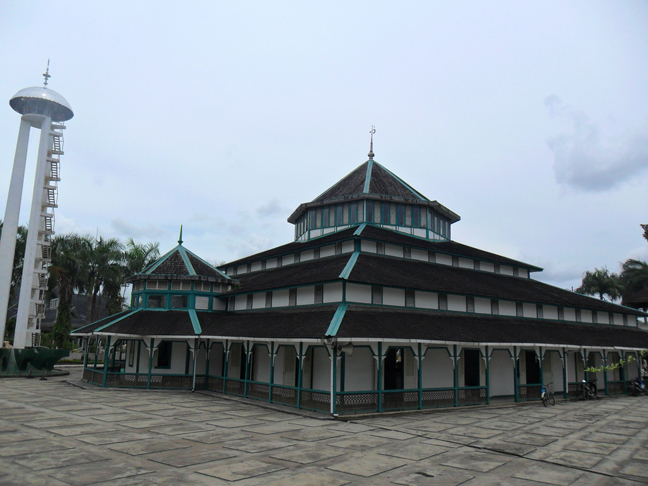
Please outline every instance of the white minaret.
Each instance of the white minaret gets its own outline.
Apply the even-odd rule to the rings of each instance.
[[[63,152],[63,123],[73,117],[73,112],[69,104],[62,96],[48,88],[49,60],[43,87],[33,87],[20,90],[10,101],[10,106],[22,115],[0,242],[0,341],[4,337],[10,290],[22,192],[30,131],[31,127],[41,130],[28,231],[23,268],[14,341],[14,347],[19,349],[40,345],[40,321],[44,314],[49,265],[51,260],[51,238],[54,233],[54,210],[57,206],[57,183],[60,179],[60,156]]]

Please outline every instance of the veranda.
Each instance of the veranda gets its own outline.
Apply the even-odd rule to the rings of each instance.
[[[566,398],[579,396],[581,380],[596,380],[600,395],[626,394],[626,382],[640,375],[640,357],[637,350],[621,349],[591,349],[572,347],[516,346],[388,342],[359,342],[340,344],[335,342],[259,340],[134,338],[109,335],[85,339],[84,380],[103,387],[160,388],[212,391],[335,414],[363,413],[487,404],[494,400],[519,402],[540,399],[542,383],[551,386],[555,394]],[[105,360],[100,360],[98,351],[89,363],[88,358],[90,348],[108,350]],[[623,359],[625,364],[606,371],[586,372],[587,367],[599,368],[619,364]]]

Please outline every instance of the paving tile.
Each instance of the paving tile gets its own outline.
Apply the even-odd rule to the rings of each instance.
[[[68,467],[48,474],[52,478],[58,479],[74,486],[83,486],[91,484],[110,481],[112,484],[122,484],[121,479],[150,473],[151,471],[137,466],[133,466],[124,464],[101,462]],[[115,482],[119,480],[119,483]]]
[[[223,414],[237,417],[242,418],[246,418],[264,415],[268,415],[268,411],[264,409],[260,409],[256,408],[252,408],[240,410],[232,410],[224,411]]]
[[[254,426],[260,426],[266,423],[258,419],[238,418],[232,419],[226,419],[215,421],[206,422],[207,424],[212,425],[223,428],[240,428]]]
[[[325,460],[344,455],[347,454],[343,451],[329,448],[300,448],[300,449],[274,453],[270,456],[273,458],[284,460],[301,464],[309,464]]]
[[[391,441],[386,439],[364,435],[356,435],[349,438],[337,439],[333,439],[329,442],[327,444],[334,447],[348,449],[361,452],[383,445],[389,444]]]
[[[422,441],[423,444],[427,444],[444,447],[452,449],[462,447],[462,445],[457,443],[435,439],[427,439]]]
[[[235,431],[229,431],[216,430],[212,431],[208,431],[188,434],[182,439],[207,444],[214,444],[223,442],[234,441],[247,438],[252,437],[252,434]]]
[[[135,420],[130,420],[118,423],[119,425],[125,427],[133,429],[152,429],[160,427],[171,426],[178,423],[171,419],[166,419],[158,418],[160,419],[151,418],[153,419]]]
[[[48,429],[48,432],[66,437],[86,434],[91,433],[98,433],[109,432],[118,430],[115,426],[103,424],[95,424],[90,423],[86,424],[68,427],[64,427],[53,429]]]
[[[203,432],[208,431],[214,429],[211,427],[190,423],[185,423],[172,426],[155,427],[155,432],[166,435],[173,436],[191,433],[194,432]]]
[[[364,425],[360,423],[346,422],[340,421],[334,425],[330,426],[332,429],[337,430],[348,433],[360,433],[369,431],[375,429],[375,427]]]
[[[256,453],[283,448],[295,445],[295,443],[286,441],[276,440],[253,440],[241,439],[243,440],[231,441],[223,444],[223,447],[230,449],[242,451],[243,452]]]
[[[125,422],[130,421],[143,420],[148,419],[148,415],[144,414],[131,413],[125,412],[118,413],[112,413],[108,414],[94,415],[93,419],[103,422],[113,423],[114,422]]]
[[[350,483],[347,481],[335,478],[334,478],[329,475],[325,476],[320,474],[306,473],[291,475],[290,477],[278,479],[265,484],[265,486],[293,486],[297,485],[302,486],[342,486]]]
[[[76,465],[96,462],[108,460],[110,458],[96,453],[72,449],[59,451],[51,451],[46,454],[31,454],[19,457],[18,459],[14,459],[14,462],[30,469],[38,471],[47,469],[58,468]]]
[[[192,445],[180,440],[170,440],[148,439],[146,440],[134,441],[130,442],[120,443],[108,446],[109,449],[127,454],[133,456],[178,449],[187,448]]]
[[[566,486],[571,484],[582,476],[584,472],[567,468],[543,464],[544,465],[535,465],[513,474],[513,477],[517,478],[530,480],[542,483],[551,484],[559,486]]]
[[[339,431],[331,430],[325,427],[320,428],[312,427],[308,427],[280,434],[282,437],[297,440],[299,441],[312,442],[329,439],[337,437],[345,437],[348,435]]]
[[[314,427],[318,428],[336,424],[337,422],[333,420],[318,419],[310,418],[297,418],[288,421],[293,424],[308,427]]]
[[[21,423],[25,426],[37,429],[52,429],[60,427],[68,427],[84,425],[92,425],[91,421],[72,418],[55,418],[57,419],[36,420],[32,421],[28,421]]]
[[[509,442],[499,439],[488,440],[475,442],[472,446],[498,452],[515,455],[522,456],[526,455],[536,450],[536,447],[531,445]]]
[[[621,473],[624,474],[640,478],[648,478],[648,464],[644,462],[633,461],[623,466],[620,470]]]
[[[633,459],[648,461],[648,450],[644,449],[642,449],[633,455]]]
[[[278,434],[289,431],[298,430],[301,428],[300,426],[288,423],[273,423],[271,424],[247,427],[242,429],[243,431],[256,433],[257,434],[267,435]]]
[[[488,454],[476,453],[469,453],[442,460],[442,465],[461,469],[465,469],[480,472],[488,472],[510,461],[501,457]]]
[[[76,436],[75,439],[93,445],[103,445],[134,441],[153,438],[155,435],[150,433],[144,432],[117,431],[113,432],[91,434],[80,436]]]
[[[637,434],[637,429],[631,428],[625,428],[610,426],[605,426],[597,427],[597,432],[605,433],[615,435],[619,435],[629,437],[633,436]]]
[[[1,432],[0,443],[5,444],[15,442],[20,442],[28,440],[38,439],[39,437],[22,432],[12,431],[7,432]]]
[[[69,449],[73,448],[52,440],[31,439],[33,440],[16,442],[5,444],[0,444],[0,457],[10,457],[19,456],[36,453],[45,453],[53,451]]]
[[[573,448],[578,451],[606,456],[612,453],[620,447],[616,445],[597,442],[581,441],[583,440],[573,443]]]
[[[237,454],[231,452],[225,451],[207,449],[198,451],[192,448],[189,449],[175,450],[149,455],[146,459],[175,467],[184,467],[236,457]]]
[[[429,485],[440,486],[457,486],[465,483],[475,477],[472,475],[447,468],[436,467],[432,468],[428,467],[416,472],[408,474],[392,482],[395,484],[409,486],[425,486]]]
[[[566,429],[549,426],[543,426],[541,427],[533,427],[533,432],[536,434],[556,438],[560,438],[565,437],[575,432],[570,429]]]
[[[586,437],[585,436],[585,440],[606,443],[610,443],[619,445],[624,444],[629,440],[629,437],[613,434],[597,432],[593,432],[593,433]]]
[[[479,428],[496,430],[503,431],[510,431],[518,429],[525,426],[521,424],[513,422],[500,420],[495,421],[491,421],[483,422],[479,423]]]
[[[600,462],[603,458],[598,455],[588,453],[566,450],[568,451],[559,451],[552,454],[545,459],[545,461],[551,462],[568,466],[573,466],[583,468],[591,468]]]
[[[409,462],[401,459],[375,455],[376,454],[369,454],[362,457],[349,459],[349,460],[329,466],[325,469],[328,469],[364,477],[369,477],[407,465]]]
[[[444,447],[427,444],[420,442],[408,442],[406,443],[401,443],[393,444],[387,447],[380,448],[380,450],[376,450],[377,454],[406,459],[413,461],[417,461],[442,454],[450,450]]]
[[[426,432],[439,432],[454,428],[456,428],[454,424],[429,423],[425,423],[420,425],[418,424],[414,424],[405,428],[408,429],[412,429],[417,431]]]
[[[395,440],[400,440],[398,441],[409,439],[416,437],[415,435],[405,433],[391,430],[375,430],[367,433],[368,435],[378,437]]]
[[[277,465],[255,460],[240,462],[231,464],[215,466],[197,471],[198,473],[230,481],[236,481],[274,472],[279,471],[286,468]]]
[[[499,435],[503,432],[499,430],[489,430],[476,428],[462,427],[458,427],[445,431],[449,434],[478,439],[485,439],[493,437]]]

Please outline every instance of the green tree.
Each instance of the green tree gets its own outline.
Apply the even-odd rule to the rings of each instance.
[[[644,230],[643,235],[643,236],[648,242],[648,224],[641,224],[642,229]]]
[[[8,308],[12,309],[16,307],[18,302],[20,284],[22,277],[22,272],[27,236],[27,226],[18,226],[17,238],[14,256],[12,276],[10,287],[9,303]],[[6,341],[12,341],[15,327],[15,317],[7,320],[4,339]],[[0,219],[0,237],[2,233],[3,221]]]
[[[648,263],[640,260],[629,259],[622,264],[622,271],[620,275],[620,279],[624,294],[639,291],[648,288]]]
[[[600,300],[604,300],[604,296],[608,296],[612,300],[616,300],[621,296],[620,289],[621,288],[618,275],[610,272],[605,267],[602,269],[595,268],[594,272],[586,271],[585,273],[580,287],[576,289],[576,292],[589,295],[598,295]]]

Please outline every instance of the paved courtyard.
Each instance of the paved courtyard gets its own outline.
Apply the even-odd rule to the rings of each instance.
[[[628,485],[648,483],[648,397],[605,399],[595,402],[559,402],[555,407],[545,408],[539,403],[463,409],[336,420],[327,416],[274,407],[203,392],[103,389],[80,382],[80,369],[76,369],[68,376],[46,380],[0,379],[0,485],[44,485],[48,486],[101,484],[120,485],[246,485],[473,485]]]

